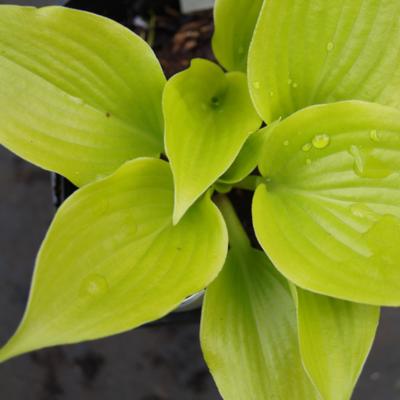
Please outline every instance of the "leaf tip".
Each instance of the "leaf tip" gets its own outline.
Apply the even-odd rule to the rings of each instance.
[[[14,334],[10,338],[0,349],[0,364],[5,362],[13,358],[29,352],[53,345],[58,343],[50,340],[51,336],[48,334],[45,338],[41,332],[35,330],[27,321],[26,316],[25,316]]]
[[[0,363],[3,363],[25,352],[30,351],[28,350],[23,350],[20,344],[19,340],[17,340],[17,335],[13,335],[9,340],[9,341],[4,344],[0,349]]]

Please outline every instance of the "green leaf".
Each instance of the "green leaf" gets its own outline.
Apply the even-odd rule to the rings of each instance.
[[[213,50],[219,62],[228,70],[233,70],[246,72],[248,51],[256,23],[264,0],[237,0],[233,2],[232,0],[217,0],[215,4],[214,13],[215,30],[212,41]]]
[[[308,105],[355,99],[375,102],[400,108],[400,21],[398,17],[400,13],[400,2],[396,0],[270,0],[266,1],[257,24],[249,54],[249,79],[252,96],[259,114],[268,122],[284,117]]]
[[[58,172],[79,186],[111,173],[127,160],[143,156],[157,156],[163,149],[163,127],[161,101],[165,79],[158,61],[149,46],[140,38],[124,27],[108,19],[85,12],[59,7],[49,7],[38,9],[28,7],[0,6],[0,132],[0,143],[22,157],[44,168]]]
[[[374,339],[379,320],[379,308],[335,299],[298,289],[298,324],[300,349],[304,365],[313,381],[325,400],[349,400],[355,385],[371,347]]]
[[[225,400],[274,400],[311,400],[319,398],[303,368],[299,351],[295,307],[287,283],[276,271],[265,255],[259,251],[249,248],[230,250],[224,269],[218,277],[209,287],[206,292],[201,325],[201,340],[204,356],[220,392]]]
[[[266,140],[260,169],[266,183],[257,188],[253,205],[253,217],[256,234],[262,246],[276,267],[291,281],[303,288],[326,295],[357,302],[379,305],[400,305],[400,269],[398,263],[400,255],[400,173],[400,112],[396,109],[375,104],[356,101],[349,101],[326,105],[314,106],[298,112],[275,126]]]
[[[198,59],[193,61],[191,67],[187,70],[174,76],[167,84],[164,92],[163,105],[166,129],[166,151],[170,161],[174,177],[175,195],[174,222],[176,223],[199,196],[223,174],[233,162],[249,135],[259,127],[261,122],[252,105],[248,91],[246,77],[243,73],[235,72],[225,74],[217,65],[205,60]]]
[[[242,180],[252,172],[257,167],[263,146],[264,139],[267,128],[264,128],[250,135],[249,137],[243,146],[238,156],[228,170],[220,177],[220,182],[229,184],[238,182]]]
[[[173,186],[172,175],[166,162],[154,159],[138,159],[127,163],[109,177],[84,187],[69,198],[60,208],[38,255],[28,307],[23,320],[16,334],[0,352],[0,361],[27,351],[57,344],[78,342],[101,337],[128,330],[163,316],[172,310],[186,297],[206,287],[216,276],[223,266],[227,249],[227,232],[221,215],[216,207],[207,196],[198,201],[176,227],[172,225],[173,197]]]

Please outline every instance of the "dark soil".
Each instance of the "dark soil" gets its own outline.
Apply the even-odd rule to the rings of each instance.
[[[188,67],[191,59],[198,57],[214,60],[213,54],[211,50],[210,41],[213,30],[212,10],[184,15],[179,11],[179,2],[175,0],[149,0],[101,2],[89,2],[85,0],[73,0],[68,3],[69,7],[90,11],[108,17],[121,23],[143,37],[153,48],[158,57],[166,75],[168,77]]]

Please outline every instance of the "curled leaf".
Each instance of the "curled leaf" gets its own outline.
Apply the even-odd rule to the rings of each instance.
[[[262,152],[266,129],[266,127],[250,135],[249,137],[243,146],[240,152],[235,160],[228,170],[221,176],[220,181],[227,184],[239,182],[247,176],[258,166],[259,158]]]
[[[163,105],[165,118],[166,134],[165,138],[167,155],[170,161],[174,178],[175,192],[174,223],[178,222],[187,210],[228,168],[232,164],[249,135],[259,128],[261,122],[252,105],[248,91],[246,77],[243,73],[235,72],[224,74],[221,68],[211,62],[199,59],[193,61],[191,67],[187,70],[174,76],[167,84],[164,92]]]

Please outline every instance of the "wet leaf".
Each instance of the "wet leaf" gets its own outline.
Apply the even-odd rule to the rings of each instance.
[[[267,0],[263,8],[257,25],[249,54],[249,74],[250,86],[257,110],[266,122],[271,122],[281,117],[285,117],[300,109],[310,105],[353,99],[369,101],[400,107],[400,18],[400,1],[393,0]]]
[[[400,112],[393,108],[365,102],[350,101],[310,107],[294,114],[276,126],[266,139],[260,170],[265,178],[265,183],[257,188],[253,205],[253,218],[256,234],[262,246],[276,267],[290,280],[300,287],[319,293],[351,301],[380,305],[400,305],[400,269],[398,263],[400,256],[400,173]]]
[[[17,332],[0,352],[0,361],[25,352],[53,345],[85,341],[125,331],[161,317],[173,310],[186,297],[203,289],[214,279],[223,266],[227,249],[227,235],[224,222],[217,208],[207,196],[199,200],[176,226],[172,226],[173,196],[173,180],[168,164],[164,161],[152,159],[138,159],[127,163],[109,177],[84,187],[71,196],[60,208],[48,232],[37,259],[30,297],[25,315]]]

